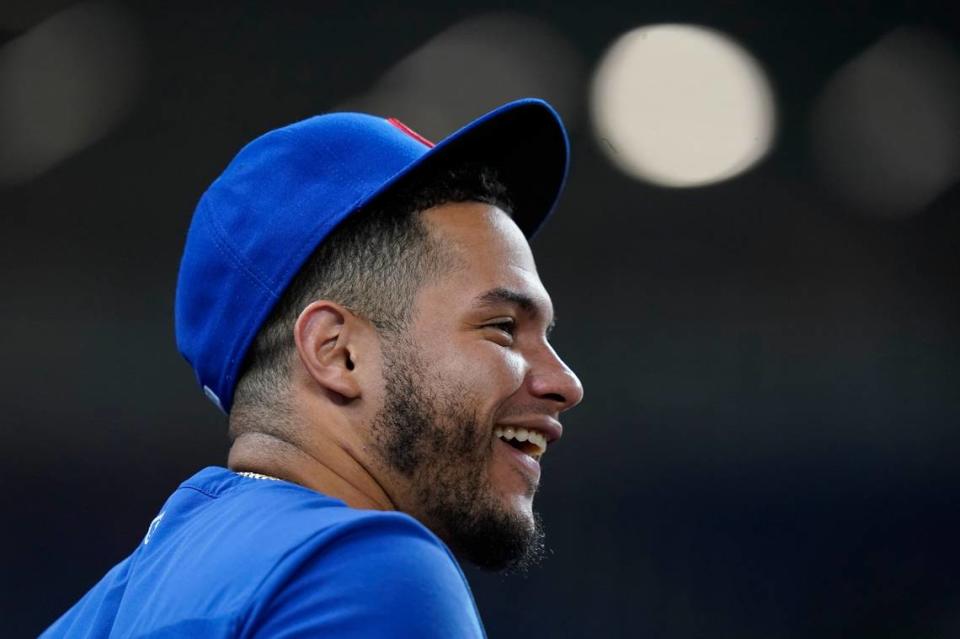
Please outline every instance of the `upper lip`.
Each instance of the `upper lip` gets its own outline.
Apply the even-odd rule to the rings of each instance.
[[[501,422],[498,425],[517,428],[518,427],[537,432],[544,436],[548,445],[559,439],[562,435],[563,429],[559,421],[549,416],[539,416],[520,419],[513,419]]]

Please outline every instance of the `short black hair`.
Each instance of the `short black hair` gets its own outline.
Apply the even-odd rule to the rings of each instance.
[[[512,205],[505,187],[490,167],[468,163],[453,167],[427,173],[398,185],[346,219],[324,240],[298,272],[253,341],[239,375],[230,416],[231,438],[248,431],[274,432],[287,415],[284,399],[295,349],[293,327],[302,310],[314,300],[325,299],[337,302],[370,321],[383,337],[398,336],[407,327],[414,298],[421,285],[455,266],[455,257],[430,234],[419,213],[444,203],[474,201],[495,205],[508,214],[512,214]]]

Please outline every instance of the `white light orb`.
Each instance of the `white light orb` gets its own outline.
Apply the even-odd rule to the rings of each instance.
[[[775,106],[772,91],[761,67],[747,51],[720,32],[692,25],[666,24],[639,27],[620,37],[605,54],[594,74],[590,102],[592,119],[599,146],[619,169],[634,177],[666,187],[689,187],[705,185],[728,179],[750,168],[769,151],[775,132]]]

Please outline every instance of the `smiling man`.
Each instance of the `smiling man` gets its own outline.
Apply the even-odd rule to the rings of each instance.
[[[207,468],[182,484],[161,509],[138,548],[49,629],[45,636],[358,637],[483,637],[482,623],[454,554],[487,569],[527,566],[539,559],[543,534],[532,504],[540,479],[540,459],[561,435],[559,415],[582,400],[581,384],[549,346],[553,307],[537,273],[527,240],[548,216],[562,188],[567,166],[567,138],[555,111],[537,99],[505,104],[434,146],[400,122],[359,114],[328,114],[270,132],[245,147],[201,199],[189,231],[177,286],[177,341],[208,397],[228,414],[232,445],[227,468]]]

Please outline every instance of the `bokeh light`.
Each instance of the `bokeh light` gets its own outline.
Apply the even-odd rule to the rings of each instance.
[[[960,57],[948,41],[934,31],[916,28],[903,28],[892,32],[844,66],[829,80],[818,101],[812,120],[813,153],[824,181],[852,205],[863,212],[884,217],[904,217],[921,211],[960,176]]]
[[[142,51],[137,25],[126,10],[112,4],[81,3],[49,18],[0,49],[0,150],[0,186],[21,183],[38,176],[68,157],[99,139],[120,122],[131,107],[140,82]]]
[[[775,127],[775,108],[772,92],[762,69],[747,51],[720,32],[692,25],[666,24],[637,28],[620,37],[605,54],[594,75],[590,103],[593,122],[599,145],[616,166],[629,175],[664,186],[686,187],[703,185],[731,178],[755,164],[770,149]]]
[[[409,123],[429,138],[437,139],[455,130],[462,124],[507,101],[532,96],[547,99],[568,121],[574,119],[580,105],[585,75],[585,66],[580,56],[566,38],[544,22],[521,14],[505,12],[479,15],[458,23],[438,34],[387,71],[369,91],[347,101],[341,108],[396,117]]]

